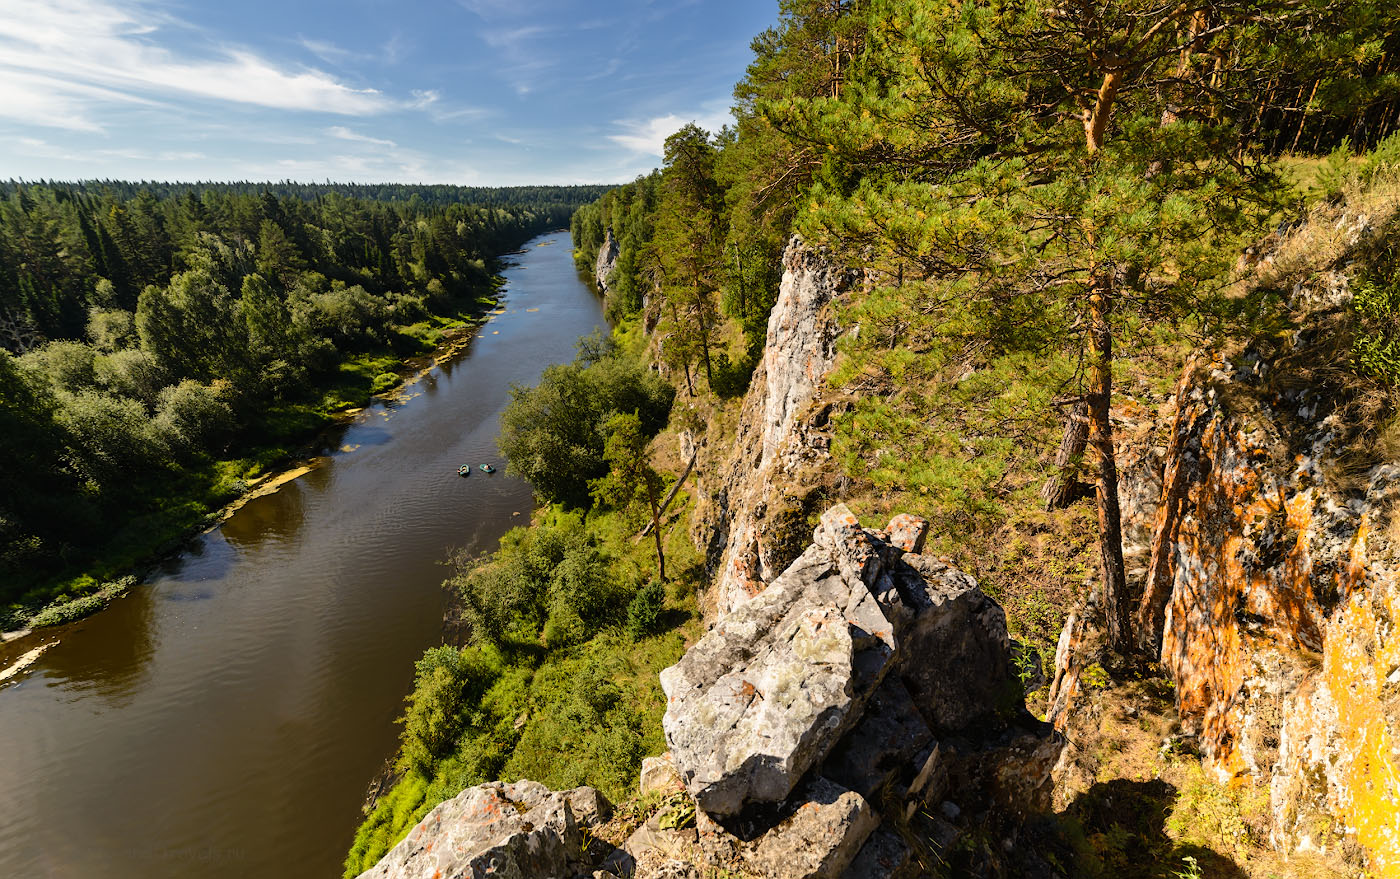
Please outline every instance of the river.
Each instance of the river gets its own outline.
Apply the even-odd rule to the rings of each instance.
[[[494,444],[511,383],[534,383],[545,364],[572,359],[575,340],[603,323],[601,304],[572,266],[567,232],[539,237],[506,270],[501,312],[483,326],[468,350],[411,386],[402,401],[374,403],[333,439],[325,465],[248,504],[109,609],[54,633],[60,640],[24,673],[0,686],[0,877],[100,879],[339,877],[368,783],[395,749],[404,696],[411,690],[412,663],[442,636],[444,562],[455,549],[489,550],[507,528],[529,521],[529,486],[502,473],[456,476],[459,463],[504,465]]]

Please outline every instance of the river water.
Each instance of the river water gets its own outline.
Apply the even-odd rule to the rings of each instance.
[[[600,302],[572,267],[567,232],[533,240],[507,271],[502,307],[464,353],[411,386],[408,399],[374,404],[333,440],[327,464],[252,502],[106,611],[55,633],[60,640],[26,672],[0,686],[0,877],[105,879],[339,877],[368,783],[393,752],[415,658],[441,640],[443,563],[454,549],[489,550],[506,529],[529,520],[529,486],[502,473],[456,476],[459,463],[503,465],[494,442],[511,383],[534,383],[545,364],[573,359],[575,340],[603,323]]]

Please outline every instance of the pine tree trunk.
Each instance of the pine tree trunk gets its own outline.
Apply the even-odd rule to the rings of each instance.
[[[660,526],[660,512],[655,485],[650,477],[646,481],[647,494],[651,510],[658,566],[658,579],[664,582],[666,578],[665,572],[662,536],[662,530]]]
[[[1111,111],[1123,78],[1122,71],[1112,70],[1105,74],[1094,108],[1084,119],[1084,126],[1089,154],[1097,152],[1101,147]]]
[[[1088,406],[1084,400],[1079,400],[1069,411],[1061,444],[1054,462],[1059,471],[1047,479],[1041,491],[1046,510],[1064,508],[1071,502],[1078,479],[1080,461],[1085,450],[1089,431]]]
[[[1097,506],[1100,530],[1100,547],[1103,600],[1110,646],[1124,656],[1132,651],[1134,644],[1131,634],[1131,607],[1127,590],[1122,548],[1121,517],[1118,496],[1118,481],[1110,415],[1113,349],[1109,315],[1112,305],[1106,279],[1096,278],[1091,288],[1090,305],[1092,355],[1089,394],[1090,427],[1088,441],[1098,456]]]

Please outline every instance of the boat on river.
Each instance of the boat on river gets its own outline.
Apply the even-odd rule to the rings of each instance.
[[[462,477],[467,477],[471,474],[471,469],[469,465],[460,465],[457,471],[458,475]]]
[[[495,468],[490,464],[481,464],[480,467],[481,470],[486,473],[491,473],[495,472]]]

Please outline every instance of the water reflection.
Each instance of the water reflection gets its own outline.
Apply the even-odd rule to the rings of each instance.
[[[88,695],[100,699],[106,708],[119,708],[129,704],[147,678],[150,663],[156,652],[156,612],[151,588],[143,585],[135,588],[101,615],[63,627],[58,634],[59,643],[44,654],[41,674],[44,685],[77,695]]]
[[[314,476],[320,476],[321,467],[281,487],[275,493],[255,498],[222,524],[219,531],[229,543],[245,551],[254,551],[270,540],[285,543],[294,542],[305,517],[305,493]]]

